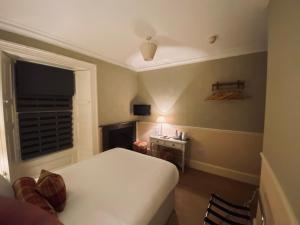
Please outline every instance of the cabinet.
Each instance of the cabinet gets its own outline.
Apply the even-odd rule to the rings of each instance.
[[[158,136],[151,136],[150,139],[150,148],[152,152],[154,151],[155,147],[160,146],[168,147],[168,148],[181,151],[180,152],[181,157],[180,162],[180,166],[183,173],[184,171],[185,164],[187,151],[188,149],[189,142],[187,139],[186,141],[173,139],[174,138],[165,138]]]

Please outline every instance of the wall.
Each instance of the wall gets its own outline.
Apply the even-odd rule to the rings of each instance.
[[[5,31],[0,30],[0,39],[40,49],[70,57],[95,64],[97,65],[98,81],[98,99],[99,125],[124,121],[132,120],[136,118],[130,113],[130,108],[129,106],[137,92],[137,82],[136,73],[127,69],[90,57],[69,50],[30,38]]]
[[[156,126],[155,121],[158,115],[162,114],[166,116],[167,123],[171,124],[167,130],[172,137],[176,129],[187,132],[188,136],[191,140],[189,157],[190,166],[197,169],[253,184],[258,184],[260,169],[260,153],[262,149],[262,145],[264,118],[265,97],[267,54],[263,52],[210,61],[140,73],[138,77],[139,83],[139,92],[135,102],[152,104],[152,115],[148,117],[140,117],[142,122],[138,123],[138,135],[139,139],[147,141],[150,135],[155,134]],[[245,92],[250,97],[245,100],[229,101],[207,101],[204,99],[211,94],[211,84],[217,81],[234,81],[239,79],[246,82]]]
[[[300,225],[289,202],[287,199],[278,179],[265,156],[262,153],[262,165],[260,181],[260,197],[262,205],[262,211],[264,215],[265,224],[278,225],[286,224],[291,225]],[[258,218],[259,214],[257,214],[256,222],[260,222],[261,218]]]
[[[210,173],[253,184],[258,184],[259,180],[258,176],[260,171],[260,158],[259,154],[262,150],[262,143],[263,135],[259,133],[241,132],[215,129],[196,127],[172,125],[163,124],[163,133],[171,136],[175,134],[175,129],[186,132],[191,140],[189,146],[189,150],[187,155],[189,166],[196,169]],[[159,124],[148,122],[138,122],[138,138],[145,141],[149,140],[149,136],[155,134],[155,130],[159,129]]]
[[[291,212],[300,222],[300,196],[299,192],[300,188],[299,170],[300,156],[300,147],[299,143],[300,137],[300,122],[299,118],[300,112],[300,106],[299,102],[300,96],[299,88],[300,80],[300,31],[299,27],[300,15],[299,11],[300,7],[300,1],[288,0],[284,1],[278,0],[271,0],[269,8],[269,43],[268,41],[269,55],[268,64],[266,109],[265,122],[265,132],[263,149],[263,153],[270,166],[273,171],[278,182],[279,187],[282,191],[292,209]],[[269,185],[268,188],[274,188]],[[292,225],[297,223],[288,223]]]
[[[266,61],[266,53],[258,53],[170,68],[146,72],[138,74],[123,68],[49,44],[0,30],[0,38],[5,40],[22,44],[97,64],[98,80],[99,120],[101,124],[105,124],[136,119],[130,112],[130,106],[133,102],[148,103],[152,104],[153,114],[150,118],[139,118],[144,121],[155,121],[159,111],[164,110],[168,111],[168,122],[185,126],[177,127],[182,130],[186,130],[192,138],[191,155],[191,162],[195,167],[206,171],[252,183],[256,183],[259,169],[259,153],[261,149],[261,143],[263,126]],[[211,84],[218,80],[222,81],[237,80],[237,79],[246,80],[246,92],[252,97],[243,101],[221,102],[213,102],[204,100],[211,92]],[[147,139],[153,131],[153,124],[138,123],[139,137]],[[215,129],[204,129],[205,127]]]
[[[176,124],[230,130],[257,132],[263,132],[265,95],[266,77],[266,67],[267,53],[257,53],[204,62],[170,68],[144,72],[139,74],[139,95],[135,102],[152,104],[152,116],[143,118],[143,121],[155,121],[159,114],[165,114],[169,123]],[[251,97],[243,101],[204,101],[211,93],[211,85],[217,81],[233,81],[238,80],[246,80],[246,87],[245,92]]]
[[[0,39],[44,50],[77,59],[95,64],[97,68],[98,106],[99,125],[124,121],[136,119],[130,112],[130,105],[134,97],[137,93],[137,74],[127,69],[108,63],[52,45],[29,38],[0,30]],[[53,170],[70,164],[76,162],[78,153],[79,158],[85,158],[86,156],[79,153],[86,152],[84,149],[76,149],[75,154],[73,149],[63,151],[40,157],[31,160],[23,161],[15,166],[10,162],[14,168],[14,177],[27,175],[28,176],[35,176],[39,174],[41,168]],[[99,135],[101,135],[101,131],[100,129]]]
[[[133,120],[135,119],[130,112],[133,99],[136,97],[138,89],[137,74],[127,69],[104,62],[102,62],[99,69],[100,71],[100,78],[98,84],[99,98],[100,106],[100,124],[107,124],[116,122]]]

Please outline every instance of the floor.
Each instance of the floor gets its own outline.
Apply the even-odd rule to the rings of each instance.
[[[249,184],[243,183],[229,179],[187,168],[184,174],[180,174],[180,178],[179,183],[175,191],[175,212],[171,216],[167,224],[168,225],[198,225],[203,224],[203,219],[207,206],[210,195],[210,193],[215,193],[219,194],[223,197],[237,203],[242,203],[246,200],[250,199],[252,193],[257,187]]]

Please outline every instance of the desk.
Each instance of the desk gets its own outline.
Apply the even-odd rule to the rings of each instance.
[[[179,140],[171,138],[165,138],[158,136],[150,136],[150,148],[152,152],[154,148],[154,146],[162,146],[167,147],[171,149],[175,149],[180,151],[181,153],[181,161],[180,166],[182,170],[182,172],[184,172],[185,162],[187,149],[188,147],[188,141]]]

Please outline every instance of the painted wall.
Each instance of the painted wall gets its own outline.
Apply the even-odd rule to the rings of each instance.
[[[265,94],[266,53],[258,53],[170,68],[140,73],[138,74],[124,68],[89,57],[55,46],[4,31],[0,31],[0,38],[5,40],[14,42],[57,53],[96,64],[98,72],[98,91],[100,124],[105,124],[136,119],[130,112],[130,107],[133,103],[152,103],[152,117],[139,118],[145,121],[155,121],[157,116],[164,109],[167,113],[169,123],[184,125],[177,127],[182,130],[186,130],[192,139],[190,158],[195,167],[199,167],[207,171],[252,183],[256,182],[260,166],[259,153],[262,148],[262,137]],[[246,81],[246,93],[252,97],[243,101],[217,102],[205,101],[206,97],[211,94],[211,84],[217,81],[229,81],[238,79]],[[140,138],[148,139],[155,126],[144,123],[139,123],[138,128]],[[228,130],[242,131],[234,132]]]
[[[150,135],[155,135],[157,128],[156,120],[159,114],[165,115],[168,124],[164,134],[173,136],[176,129],[186,132],[191,141],[188,157],[191,167],[246,182],[258,184],[260,169],[260,153],[262,149],[266,80],[267,54],[263,52],[204,62],[158,70],[143,72],[138,75],[139,85],[138,97],[135,102],[152,104],[152,115],[148,117],[140,117],[141,121],[138,125],[138,136],[140,140],[148,141]],[[204,99],[211,94],[211,85],[217,81],[234,81],[243,79],[246,83],[245,93],[251,97],[245,100],[229,101],[208,101]]]
[[[187,133],[190,139],[189,149],[187,153],[187,161],[191,167],[211,173],[254,184],[258,184],[260,169],[260,156],[259,154],[262,150],[262,143],[263,135],[259,133],[222,130],[197,127],[172,125],[168,124],[163,124],[163,133],[169,136],[173,136],[176,129]],[[138,138],[141,140],[148,141],[150,135],[155,135],[155,131],[161,127],[156,123],[148,122],[138,122]]]
[[[98,93],[99,100],[100,124],[107,124],[132,120],[136,119],[133,115],[131,111],[132,100],[133,101],[137,94],[138,89],[137,74],[134,72],[124,68],[110,64],[111,63],[102,62],[99,67]]]
[[[37,40],[12,33],[6,31],[0,30],[0,39],[21,44],[32,47],[63,55],[77,59],[93,63],[97,65],[98,81],[98,89],[99,125],[131,120],[136,119],[130,112],[130,104],[137,93],[137,74],[134,72],[124,68],[90,57],[43,42]]]
[[[300,7],[300,1],[288,0],[284,1],[280,0],[271,0],[269,8],[269,43],[268,41],[269,55],[268,64],[266,110],[264,143],[263,150],[264,154],[276,176],[282,189],[293,209],[294,213],[300,222],[300,183],[299,174],[300,152],[300,146],[299,142],[300,138],[300,121],[299,117],[300,113],[300,106],[299,102],[300,96],[299,86],[300,82],[300,31],[299,27],[300,15],[299,11]]]
[[[233,57],[169,68],[144,72],[140,73],[138,77],[139,81],[139,94],[135,101],[139,103],[147,103],[152,105],[152,116],[141,118],[144,121],[155,121],[159,114],[165,114],[169,123],[182,125],[240,131],[263,132],[265,100],[266,72],[266,68],[267,54],[264,52]],[[245,92],[251,97],[245,100],[231,101],[207,101],[204,99],[211,94],[211,85],[217,81],[234,81],[239,79],[246,81],[246,87]]]

